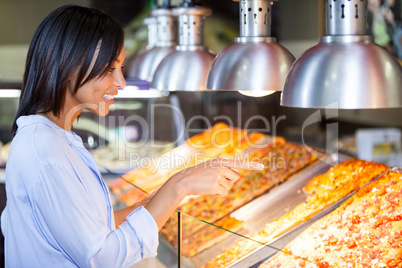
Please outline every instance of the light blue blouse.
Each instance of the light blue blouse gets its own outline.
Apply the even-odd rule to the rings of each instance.
[[[6,168],[6,181],[7,205],[1,216],[1,228],[5,238],[6,267],[126,267],[144,258],[156,256],[158,244],[158,229],[154,220],[145,208],[141,207],[129,215],[126,222],[116,229],[113,212],[108,189],[103,180],[91,155],[84,147],[81,138],[72,132],[68,132],[53,123],[45,117],[37,115],[21,116],[17,121],[18,131],[12,142],[10,153]]]

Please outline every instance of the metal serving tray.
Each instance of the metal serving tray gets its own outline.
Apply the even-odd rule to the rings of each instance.
[[[265,225],[280,217],[300,204],[306,201],[307,195],[301,190],[313,177],[326,172],[333,166],[350,158],[350,156],[339,154],[333,154],[331,155],[326,155],[293,175],[283,183],[274,188],[235,211],[230,216],[240,220],[244,221],[244,225],[242,235],[254,234],[263,229]],[[187,265],[184,267],[199,267],[223,252],[223,249],[231,246],[239,239],[239,235],[230,234],[225,240],[211,247],[188,259],[188,261],[194,265]],[[241,268],[248,267],[276,253],[274,249],[262,245],[258,249],[252,252],[240,259],[228,267],[234,267]],[[295,237],[307,227],[305,223],[295,228],[285,234],[294,233]],[[288,244],[283,240],[275,239],[276,243],[271,245],[279,249]],[[281,247],[281,243],[286,243]]]
[[[278,251],[282,249],[289,243],[293,240],[306,229],[318,220],[333,211],[353,195],[356,192],[352,192],[334,203],[315,215],[309,220],[302,223],[280,236],[276,238],[265,246],[262,246],[237,261],[228,267],[234,268],[232,267],[240,268],[249,267],[266,260],[275,255]]]
[[[317,214],[309,220],[300,224],[296,227],[288,232],[278,237],[265,246],[262,246],[256,250],[250,253],[228,267],[233,268],[256,267],[264,261],[269,259],[275,255],[279,251],[276,249],[282,249],[285,247],[299,235],[310,226],[320,219],[333,211],[360,190],[358,189],[353,191],[347,195]],[[393,167],[389,169],[368,182],[360,188],[361,189],[365,187],[378,179],[388,172],[393,171],[397,172],[402,174],[402,168]]]

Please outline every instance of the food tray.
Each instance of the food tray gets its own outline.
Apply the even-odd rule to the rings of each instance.
[[[312,219],[301,224],[289,232],[279,237],[270,243],[265,249],[261,248],[250,254],[254,254],[251,256],[246,256],[245,258],[228,267],[245,267],[244,265],[250,264],[248,267],[252,265],[261,263],[261,262],[269,259],[275,255],[279,251],[275,249],[282,249],[285,247],[299,235],[310,226],[318,220],[330,213],[355,194],[359,189],[352,192],[335,203],[325,209],[313,217]],[[360,188],[361,189],[372,183],[387,173],[393,171],[397,172],[402,174],[402,168],[395,167],[389,169],[376,177],[370,181]],[[246,257],[250,257],[247,260]],[[238,266],[239,263],[242,266]]]
[[[231,217],[244,221],[243,231],[248,231],[248,234],[256,233],[264,228],[266,224],[275,220],[305,201],[307,197],[302,190],[305,185],[314,177],[325,172],[331,167],[350,158],[349,156],[337,154],[327,155],[312,163],[300,171],[296,173],[283,183],[272,189],[267,193],[253,200],[241,208],[230,214]],[[197,267],[203,265],[207,262],[223,252],[223,249],[231,246],[239,239],[239,235],[230,234],[225,240],[188,259]],[[276,251],[265,246],[261,247],[245,256],[229,267],[248,267],[258,261],[253,256],[256,251],[263,250],[272,250],[274,255]],[[261,252],[261,256],[265,257],[269,256],[269,252]],[[240,234],[248,236],[244,232]]]
[[[306,229],[318,220],[328,214],[334,210],[352,196],[356,192],[351,192],[351,193],[337,201],[337,202],[329,206],[320,212],[315,215],[309,220],[302,223],[280,236],[276,238],[272,241],[266,245],[259,248],[240,259],[228,267],[235,268],[245,267],[249,267],[257,263],[264,261],[268,259],[274,255],[280,250],[293,240]]]

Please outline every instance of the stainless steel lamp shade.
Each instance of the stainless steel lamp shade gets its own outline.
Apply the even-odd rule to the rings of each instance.
[[[174,52],[170,53],[159,65],[155,73],[151,84],[151,88],[166,91],[194,91],[205,90],[205,86],[209,68],[215,56],[203,45],[204,39],[203,33],[205,16],[209,16],[212,12],[209,8],[201,7],[182,7],[173,9],[173,13],[178,16],[179,32],[179,43]]]
[[[367,0],[327,0],[326,5],[326,31],[328,35],[320,38],[319,44],[306,51],[297,59],[287,77],[283,91],[281,104],[285,106],[307,108],[323,108],[331,104],[343,109],[389,108],[402,106],[402,67],[395,58],[383,48],[375,44],[372,37],[366,35],[366,12]]]
[[[154,73],[158,66],[161,61],[168,55],[174,51],[174,46],[168,46],[164,47],[155,47],[142,53],[135,58],[128,73],[128,77],[133,78],[138,78],[149,81],[152,81]]]
[[[216,58],[212,64],[207,81],[207,88],[214,90],[234,90],[257,91],[274,91],[281,90],[285,81],[287,75],[292,65],[294,58],[291,53],[282,46],[275,42],[275,39],[271,37],[255,37],[254,42],[249,39],[245,42],[239,40],[225,48]]]
[[[151,88],[166,91],[200,91],[205,90],[205,86],[209,68],[215,56],[206,49],[197,47],[188,47],[180,50],[180,48],[164,59],[158,67],[151,85]]]
[[[234,43],[230,45],[220,52],[213,62],[210,69],[207,82],[207,89],[216,90],[238,90],[254,92],[282,90],[286,77],[295,59],[293,55],[285,48],[276,42],[275,38],[271,37],[271,10],[272,0],[244,0],[240,2],[240,31],[241,37],[236,38]]]
[[[156,20],[156,44],[151,48],[138,55],[130,66],[127,76],[131,78],[139,78],[144,80],[151,81],[156,70],[160,62],[169,54],[175,50],[177,35],[177,26],[171,10],[167,8],[154,9],[151,14]],[[155,34],[152,28],[147,32],[151,36]]]
[[[381,108],[402,106],[402,72],[400,64],[383,48],[373,43],[371,38],[367,36],[326,36],[321,39],[319,44],[305,52],[295,63],[287,79],[282,97],[282,105],[305,108],[324,107],[337,101],[339,108],[346,109]]]

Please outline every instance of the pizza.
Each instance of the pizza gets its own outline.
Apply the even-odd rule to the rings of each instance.
[[[272,239],[282,234],[301,223],[309,219],[319,212],[347,195],[353,191],[359,189],[374,178],[380,175],[390,168],[383,164],[351,158],[331,168],[325,174],[319,175],[309,181],[303,190],[309,195],[305,203],[301,204],[278,220],[266,226],[264,232],[271,235]]]
[[[191,257],[202,251],[223,240],[227,238],[231,234],[225,230],[229,230],[233,232],[237,232],[241,230],[244,222],[236,219],[229,216],[225,216],[225,217],[219,220],[212,225],[207,225],[194,234],[183,239],[183,243],[182,254],[188,257]],[[222,227],[218,229],[216,226]]]
[[[270,189],[288,179],[293,174],[317,159],[303,147],[289,142],[281,137],[270,137],[258,132],[250,133],[246,130],[234,128],[222,123],[218,123],[205,131],[186,140],[184,144],[157,158],[148,165],[137,168],[125,174],[122,179],[118,179],[109,185],[112,192],[118,196],[119,201],[128,206],[142,200],[147,194],[155,191],[174,174],[184,169],[211,159],[221,157],[260,162],[266,167],[263,171],[245,170],[238,170],[241,177],[233,186],[226,197],[210,196],[193,197],[177,209],[193,217],[183,217],[183,237],[188,238],[192,237],[191,242],[183,246],[188,248],[188,256],[193,255],[219,240],[224,235],[216,235],[216,239],[212,240],[206,232],[195,234],[206,225],[195,218],[222,226],[229,226],[238,228],[241,224],[228,216],[229,214]],[[177,233],[177,219],[173,216],[159,232],[169,241],[175,245],[175,239],[173,234]],[[175,158],[185,159],[181,162],[174,162]],[[168,163],[165,167],[159,163]],[[130,183],[135,184],[138,188],[134,187]]]
[[[358,189],[374,178],[387,171],[390,168],[380,163],[370,162],[351,158],[331,168],[325,173],[317,176],[311,179],[303,189],[308,195],[307,201],[299,205],[278,219],[270,223],[261,231],[251,236],[254,241],[258,241],[262,243],[267,243],[290,230],[299,224],[309,219],[325,208],[352,192],[353,190]],[[244,239],[240,239],[231,247],[224,250],[224,252],[208,262],[204,267],[225,267],[251,252],[261,246],[261,245],[251,240]]]
[[[273,142],[251,153],[248,158],[263,164],[266,168],[262,171],[248,170],[238,170],[241,175],[239,180],[235,182],[228,195],[224,197],[205,195],[190,199],[188,202],[179,206],[178,210],[193,217],[184,217],[182,222],[183,236],[185,238],[189,237],[200,230],[205,224],[201,221],[194,219],[195,218],[215,224],[219,220],[264,193],[271,188],[283,182],[298,171],[316,160],[304,147],[289,143],[284,138],[275,138]],[[174,218],[161,229],[161,234],[165,236],[167,240],[173,242],[172,232],[177,233],[177,222]],[[196,239],[199,240],[183,246],[189,248],[192,254],[197,253],[203,248],[199,246],[204,243],[211,244],[207,236],[198,235]]]
[[[272,258],[260,266],[261,268],[272,267],[396,267],[402,267],[402,174],[394,171],[390,171],[372,183],[360,190],[334,211],[316,222],[290,243],[283,251],[278,253]]]
[[[186,168],[202,163],[213,158],[222,157],[232,157],[245,151],[261,143],[267,142],[267,136],[261,133],[250,133],[245,130],[230,127],[223,123],[218,123],[205,131],[186,140],[184,144],[164,154],[154,158],[151,158],[141,166],[130,171],[125,174],[120,178],[115,180],[109,184],[109,187],[114,194],[118,196],[119,201],[128,206],[140,201],[144,196],[144,192],[151,193],[155,191],[172,176]],[[135,188],[132,184],[142,189]]]
[[[219,152],[224,150],[228,147],[237,148],[239,147],[243,140],[249,133],[246,129],[242,129],[230,127],[223,123],[218,123],[199,134],[196,135],[186,140],[185,143],[191,147],[198,150],[207,152],[211,152],[211,155],[216,155],[215,151]]]

